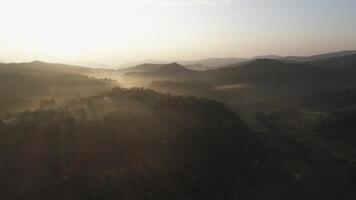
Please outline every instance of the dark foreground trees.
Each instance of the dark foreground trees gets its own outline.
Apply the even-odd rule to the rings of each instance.
[[[241,192],[237,187],[245,184],[249,175],[249,166],[253,164],[256,156],[254,148],[258,145],[248,127],[232,112],[227,109],[223,104],[209,100],[168,96],[147,90],[131,90],[118,89],[100,96],[75,100],[51,110],[41,110],[8,116],[2,120],[0,127],[1,147],[1,188],[1,198],[10,199],[171,199],[194,198],[209,198],[221,195],[235,195]]]
[[[262,142],[240,119],[237,115],[221,103],[205,99],[165,95],[150,90],[136,89],[121,89],[117,88],[108,93],[88,98],[79,98],[54,106],[53,102],[46,109],[4,116],[0,122],[0,199],[124,199],[133,200],[150,199],[154,200],[179,199],[258,199],[267,194],[272,197],[287,197],[293,199],[310,197],[310,190],[304,184],[304,179],[314,184],[313,176],[307,178],[308,170],[301,156],[285,145]],[[322,189],[321,194],[327,196],[328,192]]]

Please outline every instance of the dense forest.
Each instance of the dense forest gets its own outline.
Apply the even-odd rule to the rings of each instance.
[[[94,69],[75,66],[38,62],[0,65],[0,199],[23,199],[27,200],[48,199],[118,199],[133,200],[150,199],[154,200],[167,199],[240,199],[244,200],[271,199],[354,199],[356,195],[356,98],[354,72],[354,55],[342,54],[338,58],[325,55],[308,58],[295,57],[289,61],[284,57],[277,60],[260,59],[222,66],[216,66],[200,71],[177,64],[144,64],[120,70]],[[131,85],[140,87],[124,88],[117,85]]]
[[[268,195],[293,199],[307,198],[311,195],[329,197],[339,197],[348,185],[336,183],[333,176],[320,166],[312,162],[302,146],[292,137],[276,132],[272,135],[264,136],[254,132],[240,119],[238,115],[223,104],[212,100],[180,96],[164,95],[151,90],[137,89],[117,89],[91,97],[76,98],[64,103],[51,102],[50,106],[44,106],[36,111],[5,115],[0,125],[1,149],[1,199],[219,199],[258,199],[265,195],[264,190],[268,190]],[[321,189],[311,190],[315,185]],[[322,189],[334,188],[327,192]]]

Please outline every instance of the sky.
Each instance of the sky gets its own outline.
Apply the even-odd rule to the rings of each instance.
[[[74,63],[87,62],[103,63],[114,66],[129,62],[148,59],[169,60],[191,60],[212,57],[251,57],[261,55],[309,55],[341,50],[349,50],[356,49],[356,0],[351,0],[0,0],[0,62],[23,62],[37,60],[52,62]]]

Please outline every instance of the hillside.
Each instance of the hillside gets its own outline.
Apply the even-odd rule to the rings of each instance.
[[[282,61],[266,59],[259,59],[247,63],[240,66],[224,68],[205,72],[204,77],[205,79],[222,83],[237,83],[241,82],[253,84],[284,84],[288,85],[307,84],[313,82],[317,82],[322,81],[323,73],[319,68],[314,66],[298,63],[294,63]]]
[[[170,64],[164,65],[161,67],[157,69],[151,70],[150,72],[146,73],[146,75],[151,76],[166,76],[183,75],[188,74],[193,72],[193,71],[186,68],[176,63],[172,63]]]
[[[85,73],[90,71],[91,69],[89,68],[78,66],[69,65],[53,63],[49,63],[38,61],[32,61],[34,62],[20,63],[0,63],[0,73],[5,72],[20,72],[26,74],[33,74],[42,73],[40,74],[49,73],[69,73],[80,74]]]
[[[282,58],[285,60],[289,60],[299,62],[311,62],[315,61],[320,60],[331,58],[343,57],[346,56],[354,54],[356,54],[356,51],[354,50],[344,50],[346,51],[341,51],[328,53],[324,54],[309,56],[289,56]]]
[[[200,64],[210,68],[218,67],[227,65],[232,64],[240,63],[248,61],[248,59],[244,58],[235,58],[232,57],[228,58],[210,58],[198,60],[190,61],[178,61],[179,64],[184,65],[193,65]]]
[[[205,71],[210,70],[215,68],[213,67],[206,66],[202,64],[192,64],[190,65],[184,65],[185,68],[192,70],[201,71]]]
[[[337,57],[330,58],[317,60],[312,62],[309,63],[315,65],[316,65],[321,67],[330,69],[349,70],[356,70],[356,53],[354,54],[345,56]]]
[[[257,157],[256,153],[258,144],[255,137],[235,113],[231,111],[223,104],[209,100],[175,96],[163,95],[153,91],[137,89],[128,90],[118,88],[108,93],[89,98],[77,98],[55,107],[48,111],[44,110],[10,115],[0,120],[0,158],[1,166],[0,199],[151,199],[165,199],[198,198],[211,199],[210,195],[244,192],[234,188],[242,186],[247,188],[244,178],[253,172],[249,167]]]
[[[145,72],[157,69],[165,65],[166,64],[157,64],[145,63],[143,64],[142,64],[135,66],[122,69],[119,69],[118,71],[123,73],[132,72]]]
[[[243,82],[254,84],[274,84],[297,85],[304,85],[328,87],[332,86],[334,84],[340,85],[345,84],[354,84],[354,78],[356,74],[356,54],[352,55],[334,58],[330,58],[306,63],[302,63],[267,59],[260,59],[242,64],[204,72],[203,75],[204,79],[213,81],[230,83]]]
[[[84,96],[98,93],[106,90],[111,87],[109,81],[99,80],[82,75],[80,74],[90,71],[87,68],[67,65],[46,63],[35,61],[37,62],[26,63],[0,64],[0,113],[6,112],[19,111],[35,107],[42,99],[51,98],[69,98],[78,95]]]
[[[351,83],[354,79],[355,70],[353,66],[355,62],[355,55],[325,59],[306,63],[302,63],[269,59],[257,59],[245,63],[232,65],[217,69],[205,71],[200,71],[190,70],[176,63],[159,66],[155,66],[155,69],[150,70],[143,72],[132,72],[126,73],[126,76],[134,79],[147,78],[152,78],[156,80],[196,81],[207,81],[214,85],[218,85],[244,83],[256,85],[293,87],[311,89],[332,87],[335,84],[340,86]]]
[[[172,64],[167,64],[160,67],[159,68],[144,72],[129,72],[124,75],[126,76],[133,77],[140,78],[138,77],[148,78],[173,79],[177,80],[182,79],[180,80],[194,79],[197,74],[199,74],[199,72],[194,70],[190,70],[176,63],[170,63]]]
[[[356,85],[356,54],[351,54],[353,55],[350,55],[339,57],[323,59],[311,62],[309,63],[318,66],[324,70],[325,71],[327,71],[330,76],[330,81],[334,81],[341,82],[348,85],[348,87]]]
[[[290,56],[268,55],[257,56],[250,58],[237,58],[233,57],[223,58],[210,58],[197,60],[179,61],[174,61],[177,63],[184,66],[189,69],[196,70],[213,70],[213,69],[229,67],[244,64],[251,61],[261,59],[269,59],[285,61],[289,61],[305,63],[324,59],[341,57],[356,54],[356,50],[347,50],[343,51],[331,52],[329,53],[310,56]],[[171,63],[169,61],[151,60],[146,60],[141,62],[132,63],[128,66],[137,66],[139,69],[141,65],[146,68],[145,65],[149,63],[152,63],[147,65],[152,65],[160,66]],[[135,69],[135,67],[129,67],[122,70]],[[151,67],[147,66],[147,69],[151,69]]]
[[[165,95],[151,90],[115,88],[109,92],[92,97],[76,98],[58,104],[54,101],[50,107],[33,111],[8,115],[0,118],[0,176],[0,199],[108,199],[151,199],[160,200],[201,199],[214,200],[222,196],[227,200],[234,200],[237,195],[252,200],[259,199],[267,193],[273,196],[291,199],[307,199],[311,196],[325,197],[334,196],[346,190],[332,180],[328,171],[323,171],[321,167],[312,163],[300,144],[290,137],[276,134],[257,135],[241,120],[239,116],[222,103],[200,98]],[[311,186],[317,186],[317,190],[310,191]],[[273,120],[266,115],[266,122]],[[302,172],[301,178],[294,176]],[[334,190],[323,190],[329,186]]]

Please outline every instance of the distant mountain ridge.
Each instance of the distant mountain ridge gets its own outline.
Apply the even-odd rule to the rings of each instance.
[[[356,50],[346,50],[342,51],[334,52],[309,56],[288,56],[270,55],[266,55],[258,56],[250,58],[236,58],[232,57],[222,58],[210,58],[197,60],[185,61],[174,61],[188,68],[193,65],[202,65],[202,67],[194,69],[203,71],[204,70],[215,69],[225,67],[231,65],[236,65],[241,64],[258,59],[268,59],[283,60],[287,60],[297,62],[310,62],[318,60],[336,57],[341,57],[356,54]],[[141,65],[145,63],[156,64],[161,64],[159,65],[173,63],[169,61],[153,60],[146,60],[141,62],[132,63],[126,68],[132,68],[129,66],[134,66]]]
[[[231,64],[245,62],[249,60],[250,59],[243,58],[239,58],[230,57],[226,58],[209,58],[200,60],[190,61],[178,61],[176,62],[182,65],[187,65],[200,64],[209,67],[217,67],[226,65]]]
[[[68,73],[83,74],[93,69],[85,67],[64,64],[52,63],[48,63],[40,61],[31,61],[33,62],[17,63],[0,63],[0,72],[8,71],[11,72],[16,72],[27,73],[25,72],[35,73],[39,71],[42,73],[46,72],[47,73]]]
[[[205,71],[197,71],[188,69],[177,63],[167,64],[149,71],[134,73],[127,73],[128,76],[139,78],[142,77],[159,79],[160,80],[168,80],[189,81],[193,80],[209,82],[215,85],[245,83],[251,84],[278,85],[283,85],[297,87],[330,87],[334,84],[343,85],[356,84],[355,76],[356,74],[356,54],[339,57],[335,57],[309,62],[298,62],[287,60],[265,59],[258,59],[243,63],[240,64],[230,65],[217,69]]]
[[[331,58],[341,57],[351,55],[356,54],[356,50],[344,50],[346,51],[341,51],[329,53],[316,55],[310,56],[288,56],[283,58],[286,60],[288,60],[300,62],[310,62],[318,60],[326,59]]]

